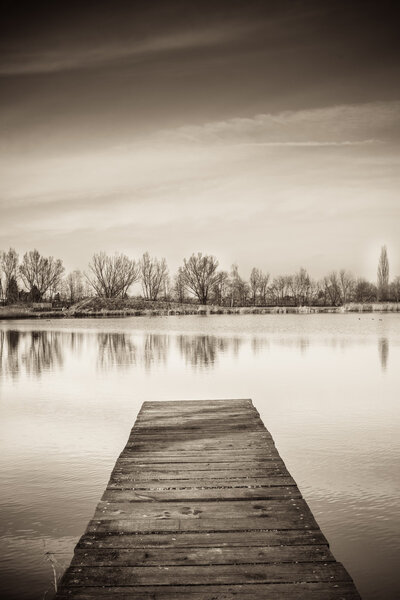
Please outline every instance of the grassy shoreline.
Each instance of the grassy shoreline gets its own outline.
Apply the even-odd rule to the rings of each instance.
[[[296,307],[292,306],[252,307],[222,307],[214,305],[202,305],[159,302],[149,302],[141,300],[135,302],[130,299],[126,301],[116,300],[106,300],[92,299],[88,301],[84,301],[65,309],[48,309],[25,305],[17,305],[0,307],[0,320],[35,319],[93,318],[138,317],[184,315],[206,315],[289,314],[315,314],[322,313],[341,314],[355,312],[371,313],[376,312],[400,312],[400,303],[367,303],[363,304],[351,303],[339,307],[321,306],[310,306]]]

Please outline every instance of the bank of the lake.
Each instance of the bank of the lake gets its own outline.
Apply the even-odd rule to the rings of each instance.
[[[334,313],[339,314],[356,312],[369,313],[395,313],[400,312],[400,303],[391,302],[361,303],[350,303],[339,306],[260,306],[230,307],[214,305],[200,305],[193,303],[185,303],[158,301],[149,301],[138,298],[117,299],[91,298],[69,306],[54,306],[48,302],[0,306],[0,320],[27,319],[95,318],[138,317],[182,315],[240,315],[253,314],[257,315],[270,314],[317,314]]]

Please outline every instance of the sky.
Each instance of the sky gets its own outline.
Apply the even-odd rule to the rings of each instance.
[[[62,258],[67,269],[85,269],[94,251],[123,252],[137,259],[145,252],[167,259],[172,273],[193,251],[216,255],[223,270],[236,262],[245,277],[254,265],[273,275],[292,273],[304,266],[317,279],[332,270],[344,268],[374,281],[381,245],[387,244],[392,277],[400,274],[400,47],[394,1],[292,1],[168,2],[23,2],[2,0],[0,30],[0,251],[14,246],[21,254],[36,247],[43,254]]]

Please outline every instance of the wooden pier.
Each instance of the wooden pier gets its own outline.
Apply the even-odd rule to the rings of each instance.
[[[251,400],[214,400],[216,401],[144,402],[125,448],[117,461],[107,488],[85,533],[77,545],[71,565],[63,576],[57,596],[57,600],[234,600],[354,600],[360,598],[347,571],[331,554],[328,543],[278,453]]]

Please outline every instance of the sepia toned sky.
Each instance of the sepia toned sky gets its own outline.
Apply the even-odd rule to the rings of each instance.
[[[26,5],[11,0],[1,2],[0,47],[0,250],[13,246],[22,253],[36,246],[41,252],[63,258],[67,269],[84,268],[94,251],[122,251],[138,257],[147,249],[152,255],[165,256],[173,271],[193,250],[214,254],[226,270],[235,261],[245,277],[254,265],[274,275],[293,272],[303,265],[317,278],[335,268],[345,268],[374,280],[380,245],[387,244],[392,276],[400,274],[400,56],[395,2],[296,1],[164,2],[31,2]]]

